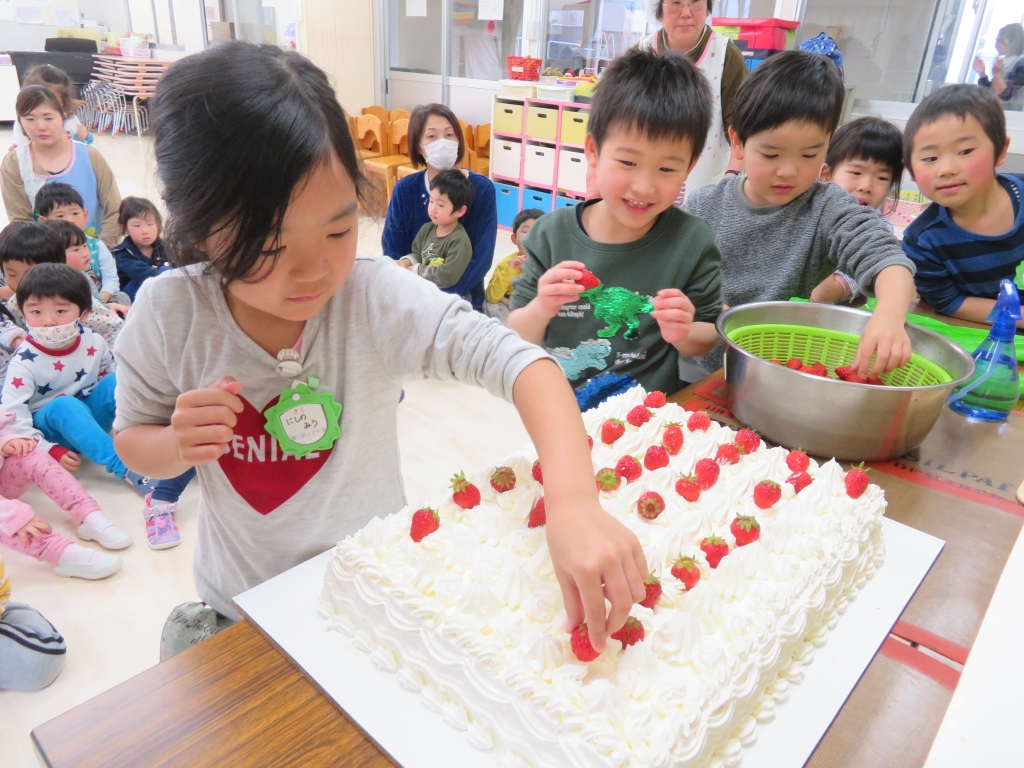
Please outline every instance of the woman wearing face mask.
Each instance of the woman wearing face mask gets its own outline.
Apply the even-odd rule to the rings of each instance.
[[[382,235],[382,247],[385,254],[395,260],[405,257],[410,252],[413,241],[422,226],[428,222],[429,184],[438,173],[453,168],[462,160],[465,150],[463,137],[457,118],[451,110],[440,104],[419,105],[410,116],[408,138],[411,158],[415,167],[427,166],[424,171],[410,175],[398,181],[393,190]],[[488,178],[473,172],[466,172],[476,188],[474,202],[460,221],[469,236],[473,249],[472,258],[459,282],[443,290],[457,295],[470,294],[474,309],[481,310],[484,298],[484,278],[493,261],[497,226],[497,217],[494,186]]]
[[[708,79],[715,97],[714,108],[714,121],[699,160],[687,178],[684,190],[692,190],[718,180],[727,169],[736,173],[743,168],[741,161],[732,161],[728,130],[731,124],[736,94],[740,85],[748,72],[741,52],[729,38],[714,31],[709,24],[714,0],[648,0],[648,10],[662,25],[662,29],[640,41],[637,47],[658,53],[673,52],[685,57],[697,66]]]

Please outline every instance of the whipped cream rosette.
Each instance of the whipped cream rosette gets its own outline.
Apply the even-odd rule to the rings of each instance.
[[[737,435],[714,421],[706,431],[691,431],[686,425],[690,414],[672,403],[651,411],[651,419],[637,428],[625,421],[630,410],[644,402],[646,394],[639,386],[584,414],[596,472],[629,454],[641,461],[671,423],[682,425],[683,449],[662,467],[600,495],[602,506],[637,535],[663,590],[653,609],[637,605],[631,614],[644,625],[645,639],[628,647],[612,639],[597,660],[582,664],[572,653],[561,594],[549,557],[544,528],[527,528],[527,521],[544,488],[530,476],[536,454],[528,450],[503,462],[516,473],[515,488],[499,494],[488,483],[494,466],[465,473],[481,492],[481,505],[465,511],[446,494],[425,502],[439,510],[440,527],[417,544],[409,535],[414,506],[372,522],[334,548],[323,587],[322,608],[333,630],[406,688],[419,692],[425,705],[482,750],[495,750],[507,768],[648,768],[734,766],[742,761],[742,747],[755,741],[757,724],[770,720],[855,595],[882,561],[881,517],[887,502],[874,484],[856,500],[846,494],[843,469],[833,461],[807,468],[814,482],[798,494],[787,482],[786,449],[762,446],[733,465],[721,464],[719,480],[691,503],[675,492],[676,480]],[[760,539],[738,548],[729,525],[739,515],[752,515],[760,526]],[[665,500],[665,510],[655,520],[645,520],[635,511],[640,494],[655,490]],[[700,581],[690,590],[669,572],[680,556],[696,558]],[[768,510],[754,503],[754,486],[767,479],[782,486],[782,498]],[[699,545],[709,535],[723,538],[731,550],[713,570]],[[626,422],[626,432],[610,446],[600,441],[602,423],[611,417]]]

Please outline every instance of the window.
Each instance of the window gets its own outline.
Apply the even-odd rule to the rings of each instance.
[[[602,70],[613,59],[623,54],[659,25],[649,23],[647,15],[647,4],[642,0],[548,0],[547,32],[544,48],[545,66],[574,72]]]
[[[507,56],[521,55],[524,8],[524,0],[504,0],[501,20],[481,18],[480,0],[452,0],[452,13],[451,63],[449,71],[450,76],[484,80],[495,80],[507,78]],[[488,2],[484,0],[483,15],[487,16]]]

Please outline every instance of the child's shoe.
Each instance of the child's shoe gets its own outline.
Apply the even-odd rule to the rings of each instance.
[[[120,569],[123,561],[119,556],[103,553],[77,545],[72,543],[68,545],[62,553],[58,562],[54,566],[54,574],[63,577],[73,577],[91,580],[103,579],[112,575]]]
[[[132,488],[144,496],[152,492],[155,488],[157,481],[143,475],[141,475],[130,470],[126,470],[124,478]]]
[[[154,501],[151,494],[147,494],[145,501],[145,507],[143,511],[146,529],[148,544],[151,549],[158,550],[171,548],[180,544],[180,534],[175,519],[177,502]]]
[[[81,539],[95,541],[106,549],[115,550],[123,549],[131,545],[132,539],[129,534],[104,516],[99,510],[88,514],[78,528],[78,535]]]

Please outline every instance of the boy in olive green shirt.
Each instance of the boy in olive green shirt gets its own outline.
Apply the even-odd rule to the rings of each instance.
[[[473,252],[471,241],[459,219],[465,215],[475,196],[475,190],[472,183],[461,171],[453,169],[438,174],[430,183],[430,200],[428,204],[428,211],[431,221],[423,225],[413,241],[409,255],[396,262],[434,283],[441,289],[446,289],[458,283],[470,262]]]
[[[542,345],[556,357],[574,388],[581,389],[592,377],[609,372],[627,375],[647,389],[672,393],[679,389],[679,355],[696,356],[710,351],[718,338],[713,324],[722,308],[720,258],[710,225],[672,205],[698,157],[712,118],[712,94],[705,78],[690,62],[678,57],[661,57],[647,51],[633,51],[616,60],[602,78],[593,103],[585,148],[601,198],[543,216],[524,241],[528,255],[522,275],[515,280],[508,325],[525,339]]]

